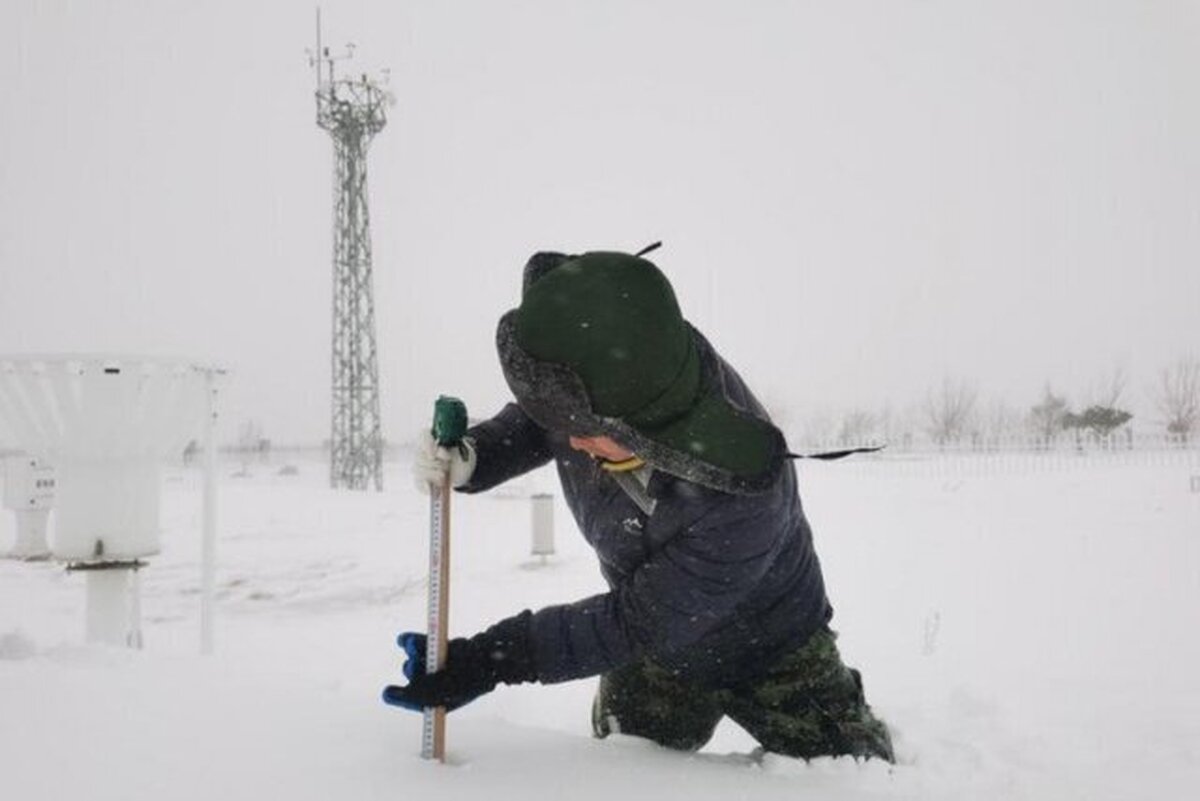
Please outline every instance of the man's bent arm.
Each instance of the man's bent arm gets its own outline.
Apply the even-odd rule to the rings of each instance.
[[[474,493],[484,491],[545,464],[552,458],[546,432],[524,413],[517,404],[509,403],[494,417],[468,429],[464,437],[471,439],[476,453],[477,462],[470,479],[456,490],[467,493]]]
[[[535,613],[530,624],[539,681],[551,683],[599,674],[643,657],[670,653],[693,643],[728,620],[774,562],[783,536],[780,524],[748,498],[740,499],[677,537],[640,568],[628,584],[570,604],[547,607]]]

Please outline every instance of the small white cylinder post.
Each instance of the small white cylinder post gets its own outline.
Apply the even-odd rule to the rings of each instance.
[[[87,643],[126,647],[132,630],[130,580],[132,571],[131,567],[115,567],[111,568],[86,570],[86,639]]]
[[[554,526],[553,495],[545,493],[539,493],[531,496],[532,508],[532,536],[531,551],[532,555],[540,557],[544,565],[548,556],[555,554],[554,533]]]
[[[215,426],[216,422],[216,385],[214,373],[210,370],[205,373],[205,391],[206,403],[204,421],[203,525],[201,571],[201,642],[200,649],[202,654],[212,654],[214,647],[214,610],[215,588],[217,491]]]

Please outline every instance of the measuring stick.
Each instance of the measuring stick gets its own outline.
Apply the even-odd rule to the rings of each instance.
[[[435,488],[431,497],[430,518],[430,544],[426,668],[430,674],[444,668],[447,645],[449,578],[449,481],[445,478],[440,487]],[[445,722],[446,712],[444,707],[425,708],[422,735],[422,758],[445,761]]]
[[[426,669],[430,674],[444,668],[447,651],[449,602],[450,517],[450,483],[448,474],[431,494],[430,509],[430,553],[428,587],[428,604]],[[459,399],[442,396],[436,401],[432,434],[440,447],[457,447],[465,431],[467,418],[464,404]],[[424,709],[421,756],[426,759],[445,760],[445,725],[446,711],[444,707]]]

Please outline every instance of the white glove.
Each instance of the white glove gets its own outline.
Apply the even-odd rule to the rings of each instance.
[[[449,448],[438,446],[434,438],[428,429],[423,429],[417,434],[416,447],[412,464],[412,475],[414,484],[420,492],[431,494],[448,476],[451,487],[460,487],[468,482],[475,468],[476,462],[476,454],[470,438],[464,438],[460,444]]]

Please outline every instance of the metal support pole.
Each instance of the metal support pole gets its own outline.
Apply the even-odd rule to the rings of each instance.
[[[200,649],[202,654],[212,654],[214,646],[214,617],[217,507],[216,498],[216,445],[215,438],[216,416],[216,385],[214,373],[210,370],[205,372],[205,391],[206,401],[204,427],[203,523],[201,565],[201,638]]]
[[[129,624],[126,644],[131,648],[139,650],[143,649],[144,641],[142,627],[141,596],[141,579],[139,566],[134,566],[130,573]]]
[[[127,565],[109,568],[87,570],[86,575],[86,641],[91,644],[99,644],[123,647],[129,645],[130,625],[130,575],[132,571]]]

